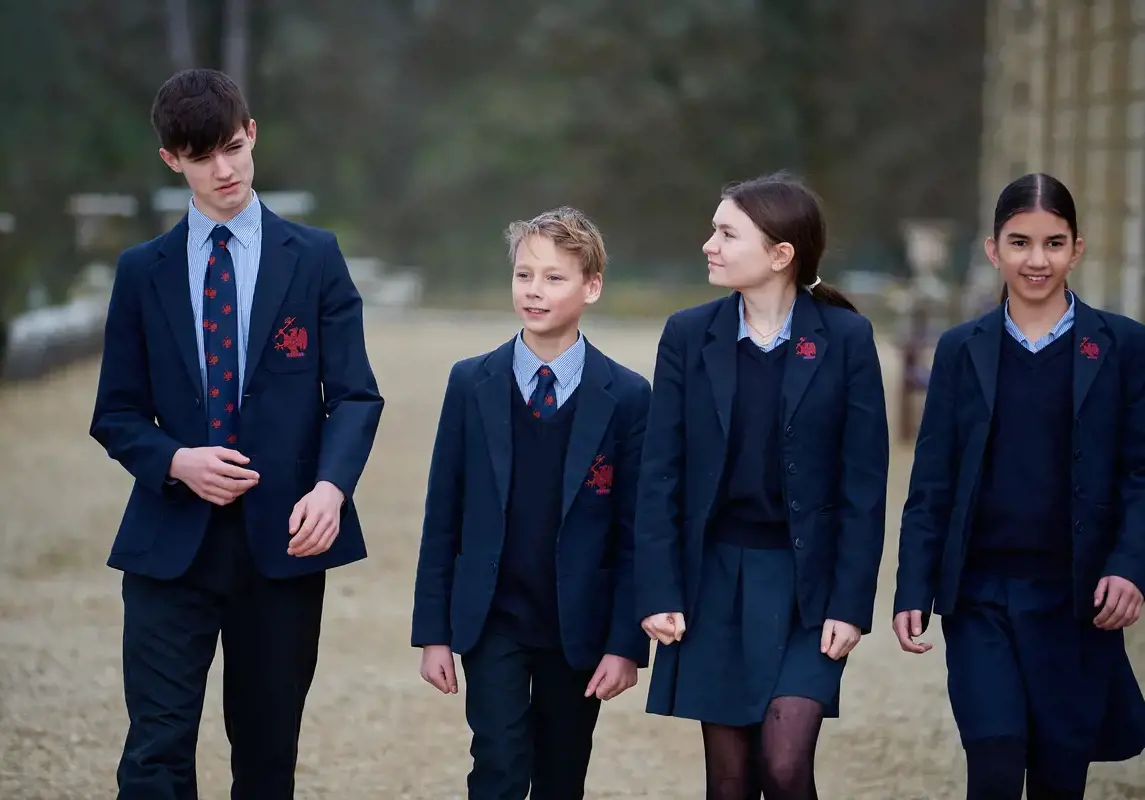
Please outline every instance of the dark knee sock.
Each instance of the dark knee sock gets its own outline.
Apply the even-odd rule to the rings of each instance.
[[[759,800],[761,792],[751,746],[756,737],[754,727],[735,727],[702,722],[701,726],[704,746],[706,775],[706,800]]]
[[[968,742],[965,746],[967,762],[967,800],[1021,800],[1025,781],[1026,757],[1026,742],[1021,738],[999,737]]]

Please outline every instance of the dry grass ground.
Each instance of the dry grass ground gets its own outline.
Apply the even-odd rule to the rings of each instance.
[[[7,800],[65,800],[114,797],[114,772],[125,729],[119,660],[121,617],[118,574],[103,565],[129,486],[129,477],[86,436],[98,365],[89,361],[33,385],[0,390],[0,446],[6,466],[0,490],[0,798]],[[453,360],[495,345],[513,334],[513,320],[502,316],[418,313],[369,321],[369,345],[387,402],[377,443],[357,495],[370,546],[370,558],[331,575],[320,663],[303,730],[297,792],[298,798],[461,798],[469,762],[461,697],[441,697],[418,677],[418,653],[407,645],[412,585],[428,460],[444,379]],[[962,797],[962,756],[946,699],[941,636],[935,629],[936,650],[921,659],[901,653],[888,630],[897,525],[910,464],[910,451],[897,448],[893,455],[886,550],[877,612],[878,628],[855,652],[844,682],[843,718],[827,724],[817,757],[821,798],[949,800]],[[599,724],[588,797],[693,800],[703,796],[699,726],[643,714],[646,673],[640,686],[606,706]],[[228,785],[227,751],[220,710],[220,660],[215,663],[204,716],[199,755],[202,798],[225,798]],[[650,376],[659,324],[595,322],[585,325],[589,337],[613,356]],[[1108,799],[1145,797],[1145,762],[1094,766],[1089,796]],[[1137,629],[1130,637],[1139,675],[1145,675],[1145,636]],[[887,385],[894,386],[897,361],[884,349]]]

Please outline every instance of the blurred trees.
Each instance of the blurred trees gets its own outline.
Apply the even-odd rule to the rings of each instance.
[[[133,193],[145,212],[156,187],[180,184],[161,164],[147,116],[160,81],[186,63],[230,68],[243,85],[260,126],[256,186],[263,189],[309,189],[318,199],[316,222],[337,229],[347,252],[420,265],[437,284],[460,289],[500,277],[504,224],[558,203],[579,204],[602,223],[617,268],[614,276],[703,281],[699,253],[719,191],[726,181],[786,167],[806,177],[828,204],[833,263],[899,271],[897,222],[904,215],[945,215],[975,227],[985,0],[932,0],[926,4],[884,0],[577,0],[344,0],[326,5],[294,0],[39,0],[0,5],[0,28],[10,33],[0,55],[0,105],[8,118],[0,130],[0,209],[17,215],[16,234],[0,235],[0,309],[18,304],[32,274],[57,290],[81,262],[65,207],[67,195],[82,191]],[[150,238],[160,229],[146,212],[123,232],[127,240]]]

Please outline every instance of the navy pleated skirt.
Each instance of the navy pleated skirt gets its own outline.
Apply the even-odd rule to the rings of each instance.
[[[1018,737],[1027,741],[1029,769],[1052,785],[1066,789],[1083,789],[1090,762],[1127,760],[1145,751],[1145,701],[1125,651],[1123,631],[1103,631],[1073,616],[1071,582],[1007,578],[971,574],[965,575],[954,612],[942,618],[948,670],[948,691],[953,712],[963,743],[998,737]]]
[[[686,618],[686,632],[680,642],[657,646],[646,709],[650,713],[732,726],[743,726],[762,723],[771,699],[782,696],[805,697],[822,703],[826,717],[838,717],[841,679],[846,659],[835,661],[820,652],[822,627],[808,629],[799,624],[795,590],[794,554],[789,550],[750,549],[721,542],[710,542],[706,548],[698,599],[692,618]]]

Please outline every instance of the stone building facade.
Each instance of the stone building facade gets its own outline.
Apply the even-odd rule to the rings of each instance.
[[[1145,0],[994,0],[988,6],[979,224],[983,238],[991,233],[993,209],[998,192],[1013,178],[1028,172],[1044,171],[1062,180],[1074,196],[1087,252],[1071,282],[1087,302],[1142,319],[1145,315]],[[975,285],[997,287],[996,275],[979,248],[972,269]]]

